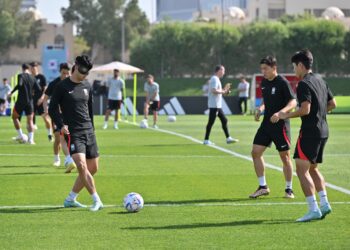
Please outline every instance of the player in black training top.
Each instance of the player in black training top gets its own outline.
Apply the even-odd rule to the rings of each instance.
[[[49,141],[52,141],[52,135],[51,122],[49,117],[47,113],[44,112],[43,102],[44,98],[44,94],[47,87],[47,84],[46,79],[44,75],[39,73],[39,65],[37,62],[34,62],[30,63],[30,69],[32,74],[35,78],[37,82],[40,87],[40,91],[34,91],[33,104],[34,110],[34,114],[33,119],[34,127],[37,128],[36,121],[36,114],[40,115],[43,119],[47,130],[48,136]]]
[[[296,164],[296,169],[299,180],[309,206],[309,210],[307,214],[297,220],[299,222],[303,222],[323,218],[332,211],[327,196],[324,178],[318,168],[318,164],[323,162],[323,151],[329,135],[327,121],[326,117],[327,113],[336,107],[336,102],[330,89],[323,79],[319,76],[314,74],[311,69],[313,61],[312,53],[308,50],[302,50],[294,54],[291,60],[296,76],[303,80],[298,83],[297,90],[297,96],[299,107],[297,111],[290,113],[281,112],[279,116],[282,119],[301,117],[301,127],[295,151],[294,157]],[[316,189],[320,198],[320,209],[318,206],[315,194]]]
[[[76,164],[79,174],[70,193],[64,202],[64,207],[86,207],[75,200],[78,194],[85,186],[94,201],[90,211],[97,211],[104,207],[97,193],[93,176],[97,172],[99,155],[94,131],[93,118],[93,111],[92,107],[93,103],[92,89],[90,84],[84,81],[89,71],[93,66],[90,60],[87,56],[83,55],[76,58],[72,71],[72,75],[59,83],[54,90],[49,107],[49,113],[57,127],[67,138],[67,142],[70,153]]]
[[[267,56],[260,61],[261,72],[264,76],[264,78],[261,85],[263,98],[263,103],[256,110],[255,120],[259,122],[260,116],[264,111],[264,118],[254,138],[252,150],[252,156],[257,177],[259,181],[259,186],[257,190],[248,197],[252,198],[256,198],[263,195],[268,195],[270,191],[267,185],[265,174],[265,169],[263,155],[264,151],[274,142],[276,148],[279,152],[280,157],[283,164],[283,170],[286,183],[284,198],[294,198],[292,187],[293,166],[290,156],[290,127],[289,120],[280,120],[278,114],[280,112],[288,112],[296,107],[297,105],[294,94],[288,81],[277,73],[277,59],[271,56]]]
[[[60,148],[62,148],[62,150],[65,156],[65,160],[64,164],[66,168],[65,173],[69,173],[74,169],[76,168],[74,161],[70,155],[69,152],[66,141],[65,141],[64,137],[60,135],[60,131],[54,123],[52,120],[52,126],[54,133],[54,135],[55,139],[53,145],[54,156],[54,160],[53,164],[55,167],[59,167],[61,163],[59,155]],[[51,82],[49,84],[45,92],[44,101],[43,100],[44,112],[48,114],[48,101],[51,97],[57,85],[58,84],[63,80],[70,76],[70,69],[68,64],[66,63],[61,63],[59,67],[60,71],[60,76],[55,79]]]
[[[35,144],[34,140],[33,111],[33,91],[40,91],[40,86],[36,84],[36,79],[32,76],[29,70],[29,64],[22,64],[22,72],[24,73],[18,75],[18,83],[12,91],[10,95],[11,95],[18,90],[18,94],[16,102],[12,113],[12,117],[14,125],[17,131],[18,135],[15,139],[21,142],[26,142],[26,139],[23,133],[21,128],[21,124],[19,119],[23,111],[27,117],[28,143],[31,144]]]

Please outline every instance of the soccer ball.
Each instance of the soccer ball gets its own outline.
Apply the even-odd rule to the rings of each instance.
[[[140,128],[144,129],[148,128],[148,123],[146,119],[142,120],[140,124]]]
[[[26,134],[22,134],[22,138],[19,138],[19,143],[24,143],[28,142],[28,136]]]
[[[176,116],[168,116],[168,122],[175,122],[176,120]]]
[[[144,203],[144,201],[141,195],[137,193],[133,192],[128,194],[124,197],[123,205],[125,209],[129,212],[136,212],[140,211],[143,207]]]

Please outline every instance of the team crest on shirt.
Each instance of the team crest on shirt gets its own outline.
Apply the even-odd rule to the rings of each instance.
[[[70,147],[72,152],[73,151],[75,150],[75,145],[73,144],[72,143]]]
[[[277,88],[273,87],[271,93],[273,96],[275,93],[276,89]]]
[[[87,96],[88,96],[88,90],[87,89],[83,89],[84,95]]]

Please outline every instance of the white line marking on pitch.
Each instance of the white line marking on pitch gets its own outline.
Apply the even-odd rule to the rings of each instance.
[[[226,158],[231,156],[213,155],[166,155],[130,155],[126,154],[122,155],[107,155],[101,154],[101,157],[120,158],[155,158],[153,157],[162,158]],[[7,153],[1,154],[0,152],[0,156],[9,156],[26,157],[30,156],[43,157],[51,157],[54,155],[44,154],[5,154]]]
[[[148,207],[195,207],[224,206],[231,206],[235,207],[242,206],[278,206],[301,205],[306,205],[306,202],[272,202],[250,203],[242,203],[226,202],[200,203],[179,203],[173,202],[175,203],[165,203],[161,204],[151,203],[147,203],[143,206]],[[35,209],[56,208],[65,208],[61,205],[12,205],[14,206],[8,205],[10,206],[0,206],[0,209]],[[341,201],[336,202],[331,202],[332,205],[350,205],[350,200],[349,202]],[[108,204],[110,205],[104,205],[105,208],[120,208],[124,206],[120,205],[114,205]]]
[[[237,153],[233,151],[227,149],[216,145],[206,145],[207,147],[211,147],[236,157],[239,158],[249,161],[253,161],[251,157]],[[155,131],[159,131],[165,133],[173,135],[187,139],[196,143],[202,144],[203,142],[202,141],[186,135],[171,131],[162,129],[158,129],[148,128]],[[330,183],[326,183],[326,186],[330,188],[346,194],[350,195],[350,190]],[[283,169],[279,167],[272,164],[268,163],[265,162],[265,167],[276,170],[282,172],[283,172]],[[138,126],[138,124],[132,123],[128,123],[133,125]],[[296,176],[296,172],[293,172],[293,175]]]

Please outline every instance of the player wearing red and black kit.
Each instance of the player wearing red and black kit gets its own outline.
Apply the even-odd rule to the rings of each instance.
[[[294,159],[298,158],[309,161],[313,164],[318,163],[322,163],[323,159],[323,151],[329,135],[329,131],[326,117],[327,113],[327,103],[334,98],[330,89],[320,76],[318,76],[310,72],[298,83],[297,94],[298,103],[300,104],[306,101],[311,103],[310,113],[306,116],[301,117],[302,122],[297,143],[295,150]]]
[[[290,113],[281,112],[278,116],[282,119],[301,117],[302,122],[300,132],[295,151],[294,157],[296,164],[296,171],[304,194],[310,210],[302,217],[296,220],[298,222],[305,222],[313,220],[323,219],[328,214],[332,211],[327,195],[325,181],[323,176],[318,168],[318,164],[323,162],[323,151],[329,135],[328,126],[326,117],[328,112],[336,107],[336,102],[331,91],[328,86],[321,77],[312,73],[313,55],[309,50],[305,49],[297,52],[291,58],[296,76],[302,80],[298,83],[297,90],[297,97],[299,105],[299,109]],[[320,207],[319,209],[315,194],[317,190],[320,200]]]
[[[263,98],[263,103],[256,109],[255,120],[259,122],[260,116],[264,111],[264,118],[254,138],[252,150],[252,155],[255,171],[258,178],[259,186],[257,190],[248,197],[253,198],[270,194],[265,175],[265,163],[263,157],[264,150],[265,151],[273,141],[279,153],[280,158],[283,164],[283,171],[286,183],[284,198],[294,198],[292,187],[292,183],[293,167],[290,156],[290,127],[289,120],[283,120],[279,118],[278,113],[282,111],[287,113],[296,107],[296,102],[294,94],[288,81],[277,73],[277,62],[275,57],[271,56],[267,56],[260,60],[261,71],[264,76],[261,86]]]
[[[270,120],[273,115],[278,112],[287,105],[290,100],[295,99],[295,96],[289,83],[284,77],[278,75],[271,81],[264,78],[261,84],[264,105],[265,105],[264,113],[264,117],[262,122],[255,136],[253,144],[266,146],[266,147],[270,146],[273,141],[278,151],[284,151],[290,149],[290,124],[289,119],[284,120],[280,120],[276,123],[272,123]]]

